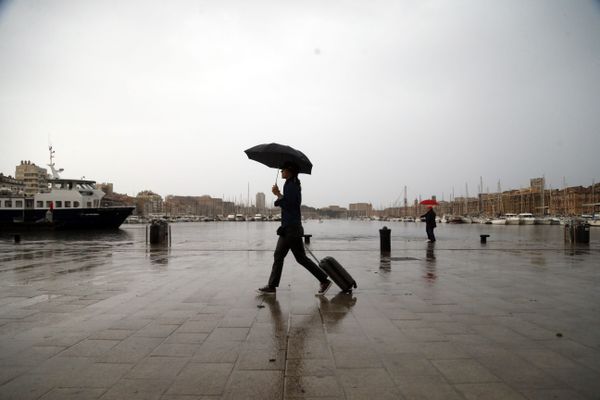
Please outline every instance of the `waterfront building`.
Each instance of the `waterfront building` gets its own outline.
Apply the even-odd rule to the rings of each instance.
[[[15,174],[15,178],[23,182],[25,187],[24,190],[26,196],[34,196],[36,193],[47,190],[47,182],[48,174],[46,169],[38,166],[30,161],[21,161],[20,165],[16,166]]]
[[[347,218],[348,216],[348,210],[345,208],[341,207],[337,205],[330,205],[330,206],[323,208],[319,209],[319,214],[326,217],[331,218]]]
[[[256,207],[258,212],[263,213],[265,210],[266,201],[266,197],[264,193],[260,192],[259,191],[256,195]]]
[[[371,217],[373,214],[373,208],[371,203],[350,203],[348,209],[348,217],[354,218],[363,217]]]
[[[144,190],[146,191],[139,192],[136,197],[136,206],[137,214],[140,215],[146,216],[150,214],[159,214],[163,213],[163,200],[161,196],[149,190]]]
[[[103,191],[106,195],[110,195],[113,194],[113,184],[111,183],[99,183],[101,184],[96,184],[96,188]]]
[[[11,176],[6,176],[0,172],[0,189],[4,189],[14,193],[23,193],[25,190],[25,185],[23,181],[16,179]]]
[[[214,217],[221,215],[225,215],[228,213],[234,213],[235,208],[232,202],[225,202],[220,198],[214,198],[208,195],[198,196],[188,196],[168,195],[165,199],[163,207],[167,215],[172,216],[179,216],[190,215]]]

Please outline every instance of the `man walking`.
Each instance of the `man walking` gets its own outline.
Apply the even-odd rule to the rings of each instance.
[[[425,218],[426,226],[426,231],[428,238],[428,242],[434,242],[436,241],[434,233],[434,229],[436,226],[436,215],[434,211],[432,206],[428,206],[428,210],[425,214],[421,216],[421,218]]]

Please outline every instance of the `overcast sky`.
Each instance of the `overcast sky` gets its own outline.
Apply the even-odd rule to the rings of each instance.
[[[370,201],[376,208],[402,201],[404,185],[408,187],[409,201],[417,197],[464,195],[467,183],[470,196],[477,193],[481,175],[485,191],[495,191],[500,180],[503,189],[529,186],[529,178],[545,175],[548,186],[585,185],[600,181],[600,2],[583,0],[357,1],[254,1],[0,0],[0,172],[14,176],[16,165],[23,159],[42,165],[48,164],[48,143],[54,144],[57,166],[65,168],[64,176],[113,182],[115,191],[132,195],[147,188],[163,195],[208,195],[246,201],[249,184],[251,201],[258,190],[269,194],[277,172],[248,159],[242,151],[259,143],[279,142],[301,149],[314,163],[312,176],[302,176],[304,204],[317,207]]]

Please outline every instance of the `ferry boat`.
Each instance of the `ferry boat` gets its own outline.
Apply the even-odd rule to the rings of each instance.
[[[95,181],[82,179],[63,179],[58,175],[62,170],[56,170],[53,160],[53,150],[50,146],[50,164],[48,164],[52,171],[52,175],[47,182],[47,188],[31,196],[26,196],[23,192],[19,192],[5,188],[0,188],[0,228],[41,228],[64,229],[117,229],[133,211],[136,207],[130,206],[115,206],[107,207],[100,205],[105,193],[95,187]]]

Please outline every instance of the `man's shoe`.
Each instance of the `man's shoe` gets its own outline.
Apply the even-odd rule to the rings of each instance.
[[[276,294],[276,288],[268,285],[264,286],[264,287],[257,289],[257,292],[261,294]]]
[[[328,281],[321,283],[319,289],[317,293],[319,295],[324,295],[328,290],[331,287],[332,283],[330,280],[326,280]]]

